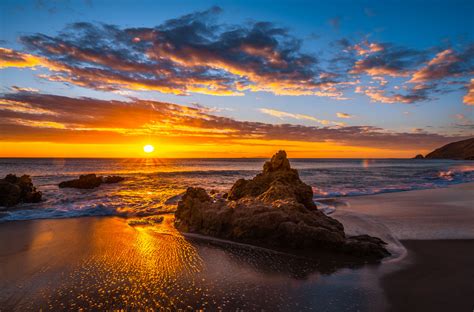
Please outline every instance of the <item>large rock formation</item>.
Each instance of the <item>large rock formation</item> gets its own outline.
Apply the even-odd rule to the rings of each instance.
[[[411,159],[424,159],[424,156],[421,154],[419,154],[414,157]]]
[[[8,174],[4,179],[0,179],[0,206],[13,206],[20,203],[36,203],[41,201],[42,195],[41,191],[37,191],[33,184],[31,179],[28,175],[24,175],[20,177],[12,174]]]
[[[254,197],[260,200],[264,203],[270,204],[279,199],[293,200],[304,205],[308,210],[317,209],[313,201],[313,195],[312,188],[300,180],[297,170],[291,168],[285,151],[280,151],[272,157],[271,161],[266,161],[263,167],[263,172],[254,177],[252,180],[238,179],[228,194],[228,200],[238,200],[245,197]]]
[[[425,156],[426,159],[443,159],[466,160],[474,160],[474,138],[464,140],[450,143],[439,148],[430,153]]]
[[[114,183],[123,182],[124,178],[119,176],[110,176],[104,177],[100,176],[96,176],[96,174],[88,174],[86,175],[82,175],[77,179],[66,181],[59,183],[59,188],[69,188],[88,189],[92,189],[98,187],[103,183],[109,184]]]
[[[263,171],[251,180],[238,180],[231,189],[226,199],[218,196],[211,197],[203,188],[189,188],[178,203],[175,219],[175,225],[179,231],[201,234],[280,249],[290,249],[308,252],[327,251],[333,251],[345,253],[368,259],[380,259],[390,254],[384,247],[385,243],[379,239],[365,235],[347,238],[341,223],[318,210],[312,200],[312,188],[300,180],[297,171],[291,168],[285,152],[280,151],[264,164]]]

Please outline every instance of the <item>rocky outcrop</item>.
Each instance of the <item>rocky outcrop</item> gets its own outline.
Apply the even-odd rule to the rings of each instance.
[[[12,174],[8,174],[4,179],[0,179],[0,206],[5,206],[9,207],[21,203],[36,203],[41,201],[42,197],[42,193],[35,188],[29,175],[25,175],[18,177]]]
[[[426,159],[442,159],[465,160],[474,160],[474,138],[464,140],[450,143],[439,148],[430,153],[425,156]]]
[[[263,172],[259,174],[250,180],[240,179],[233,185],[228,195],[228,200],[238,200],[247,197],[256,198],[260,200],[264,203],[270,204],[277,200],[283,199],[295,201],[304,205],[306,208],[312,210],[317,208],[313,201],[313,195],[312,188],[300,180],[297,170],[291,168],[285,151],[280,151],[274,155],[270,161],[265,162],[263,168]]]
[[[110,176],[104,177],[100,176],[96,176],[96,174],[88,174],[86,175],[82,175],[77,179],[66,181],[59,183],[59,188],[69,188],[88,189],[92,189],[98,187],[103,183],[109,184],[114,183],[122,182],[125,178],[118,176]]]
[[[203,188],[189,188],[179,201],[175,216],[175,226],[179,231],[195,233],[279,249],[288,249],[309,252],[326,251],[339,252],[369,259],[380,259],[390,254],[384,247],[385,243],[380,239],[366,235],[353,237],[346,237],[342,224],[318,210],[312,201],[312,188],[299,179],[298,172],[291,168],[285,152],[280,150],[270,161],[265,163],[263,171],[252,180],[238,180],[233,186],[228,194],[227,198],[220,196],[211,196]]]
[[[414,157],[412,158],[415,159],[424,159],[424,156],[421,154],[419,154]]]

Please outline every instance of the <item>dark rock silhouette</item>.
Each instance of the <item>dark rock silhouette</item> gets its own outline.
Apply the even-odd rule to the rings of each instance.
[[[474,138],[464,140],[450,143],[439,148],[430,153],[425,156],[426,159],[442,159],[465,160],[474,160]]]
[[[36,203],[41,201],[42,197],[42,193],[35,188],[29,175],[25,175],[18,177],[13,174],[8,174],[4,179],[0,179],[0,206],[5,206],[9,207],[21,203]]]
[[[92,189],[98,187],[103,183],[109,184],[114,183],[122,182],[125,178],[118,176],[110,176],[104,177],[100,176],[96,176],[96,174],[88,174],[86,175],[82,175],[77,179],[66,181],[59,183],[59,188],[69,188],[88,189]]]
[[[342,224],[318,210],[312,201],[312,189],[299,179],[297,171],[291,168],[285,152],[280,151],[264,164],[263,171],[252,180],[238,180],[232,187],[227,199],[222,196],[211,196],[202,188],[188,188],[179,203],[175,214],[175,225],[179,231],[195,233],[279,249],[288,249],[309,252],[315,252],[323,250],[348,254],[368,259],[377,260],[389,255],[382,240],[366,235],[346,238]]]
[[[111,184],[121,182],[125,180],[126,179],[120,176],[107,176],[102,178],[102,182],[106,184]]]
[[[425,157],[421,154],[419,154],[417,155],[412,159],[424,159]]]

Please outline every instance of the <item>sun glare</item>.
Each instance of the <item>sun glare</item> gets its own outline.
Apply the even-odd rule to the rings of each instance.
[[[147,153],[152,153],[154,151],[154,147],[151,145],[145,145],[143,148],[144,152]]]

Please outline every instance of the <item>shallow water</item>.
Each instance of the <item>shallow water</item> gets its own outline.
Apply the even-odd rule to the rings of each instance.
[[[30,204],[20,205],[19,210],[0,214],[0,221],[23,220],[46,218],[66,218],[70,217],[110,215],[131,216],[165,213],[174,210],[176,201],[171,201],[171,206],[166,200],[180,194],[189,186],[199,186],[226,192],[238,178],[250,178],[261,171],[264,159],[0,159],[0,177],[10,173],[31,175],[35,183],[44,194],[44,201],[39,204]],[[315,199],[352,196],[411,190],[443,187],[454,184],[474,181],[474,162],[470,161],[387,159],[292,159],[291,163],[293,167],[298,169],[302,180],[313,187]],[[119,174],[126,177],[126,181],[115,185],[105,185],[93,190],[58,189],[57,183],[88,173],[95,173],[103,175]],[[332,211],[334,207],[319,204],[328,211]]]

